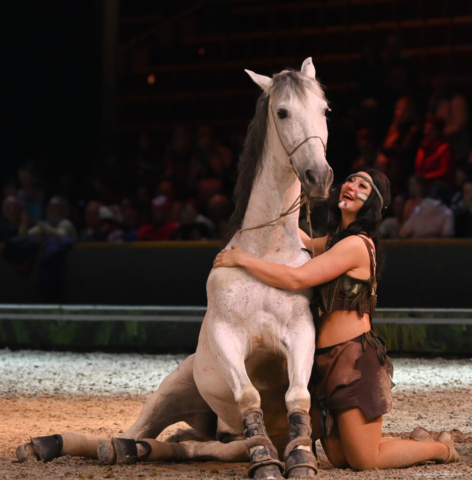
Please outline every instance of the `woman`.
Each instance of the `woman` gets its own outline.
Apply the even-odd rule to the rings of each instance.
[[[277,288],[296,290],[318,286],[315,302],[318,312],[317,347],[311,384],[313,406],[320,411],[320,425],[313,426],[324,433],[322,443],[328,458],[334,467],[343,468],[350,467],[357,470],[405,467],[432,460],[442,464],[461,460],[448,433],[442,431],[436,442],[423,428],[414,429],[409,440],[381,438],[382,416],[391,410],[391,375],[393,371],[383,343],[371,330],[371,319],[376,303],[376,279],[383,262],[379,249],[377,232],[383,209],[390,202],[390,190],[388,178],[377,170],[371,169],[350,175],[333,197],[337,200],[331,206],[327,237],[315,240],[315,258],[298,268],[271,263],[251,256],[237,247],[223,251],[215,258],[214,267],[242,267],[267,284]],[[304,234],[303,240],[308,249],[312,241]]]

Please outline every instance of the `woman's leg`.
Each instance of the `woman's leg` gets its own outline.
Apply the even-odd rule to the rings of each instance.
[[[343,452],[350,467],[357,470],[396,468],[408,467],[428,461],[444,462],[449,457],[449,450],[447,446],[438,442],[418,442],[414,440],[390,439],[381,442],[382,417],[372,420],[368,420],[360,409],[355,408],[337,412],[335,417],[338,428]]]
[[[321,442],[326,455],[330,463],[336,468],[348,468],[349,466],[344,452],[339,433],[338,426],[336,420],[334,420],[333,426],[329,435],[325,441],[322,436]]]
[[[336,420],[334,422],[333,427],[331,432],[326,442],[322,437],[321,442],[326,455],[330,463],[336,468],[349,468],[349,464],[344,453],[343,447],[341,441],[338,428]],[[388,437],[380,437],[380,443],[398,440],[398,438]]]

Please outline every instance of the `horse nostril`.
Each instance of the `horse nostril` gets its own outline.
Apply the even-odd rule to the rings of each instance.
[[[315,175],[313,171],[308,169],[308,170],[305,171],[305,178],[307,183],[310,184],[314,184],[316,183],[316,179]]]

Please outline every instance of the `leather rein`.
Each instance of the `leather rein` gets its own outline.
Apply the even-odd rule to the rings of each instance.
[[[240,233],[261,228],[268,226],[274,226],[275,223],[281,219],[292,214],[299,210],[304,205],[306,205],[306,220],[309,226],[312,249],[312,257],[314,257],[314,240],[312,231],[310,201],[310,198],[304,189],[302,181],[300,182],[302,191],[295,201],[285,212],[281,213],[279,217],[266,223],[251,227],[238,230],[238,233]],[[306,138],[301,142],[290,152],[289,151],[284,144],[280,135],[273,111],[270,102],[268,106],[272,117],[280,143],[286,152],[289,162],[298,180],[299,176],[293,165],[292,157],[295,152],[310,139],[319,139],[323,146],[325,154],[326,155],[327,148],[323,140],[320,136],[310,136]]]

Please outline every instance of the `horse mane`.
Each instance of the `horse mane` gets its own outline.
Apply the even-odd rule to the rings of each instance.
[[[268,111],[270,95],[277,97],[294,94],[301,99],[305,96],[307,87],[318,95],[324,97],[323,91],[318,82],[307,77],[300,72],[292,70],[285,70],[273,77],[273,83],[269,94],[262,92],[257,101],[255,115],[249,126],[242,153],[238,166],[238,177],[234,191],[233,197],[235,208],[230,220],[229,239],[241,228],[252,190],[253,185],[260,172],[267,137],[268,123]]]

